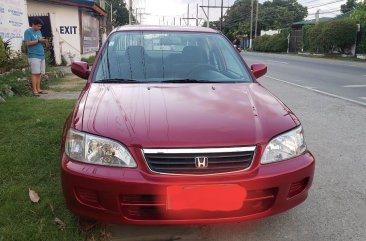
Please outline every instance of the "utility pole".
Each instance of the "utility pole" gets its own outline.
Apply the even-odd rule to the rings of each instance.
[[[209,27],[210,18],[209,17],[209,12],[210,8],[220,8],[221,10],[221,14],[220,29],[222,29],[223,12],[224,7],[225,9],[229,9],[231,7],[229,6],[223,6],[223,0],[221,2],[221,6],[216,6],[218,5],[212,6],[210,6],[210,2],[208,0],[208,5],[206,6],[200,6],[205,15],[207,19],[207,27]],[[205,8],[209,9],[207,11],[207,15],[205,9]]]
[[[113,22],[113,6],[111,2],[110,7],[111,21],[111,25]]]
[[[196,9],[196,26],[198,26],[198,4],[197,2]]]
[[[188,3],[187,14],[187,26],[189,26],[189,5]]]
[[[221,0],[221,11],[220,26],[220,31],[222,31],[223,19],[223,0]]]
[[[138,8],[135,9],[136,13],[136,16],[134,24],[137,24],[138,16]]]
[[[129,0],[129,25],[133,24],[132,23],[132,0]]]
[[[256,13],[255,29],[255,39],[257,37],[257,33],[258,21],[259,7],[259,0],[257,0]]]
[[[196,20],[196,24],[198,27],[198,20],[200,20],[203,18],[198,18],[198,9],[197,12],[197,16],[195,17],[189,17],[189,5],[188,3],[187,16],[186,18],[182,18],[180,19],[187,20],[186,22],[186,26],[189,26],[189,20]]]
[[[210,0],[208,0],[208,4],[207,15],[207,25],[208,29],[210,26],[209,22],[210,24]]]
[[[253,1],[255,0],[251,0],[251,13],[250,28],[250,39],[249,48],[252,48],[252,43],[253,35],[252,31],[253,27]]]

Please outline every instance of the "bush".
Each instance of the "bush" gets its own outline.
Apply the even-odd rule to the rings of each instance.
[[[6,52],[4,44],[2,39],[0,36],[0,67],[4,67],[4,65],[6,62]]]
[[[22,69],[26,67],[28,67],[28,59],[27,55],[23,53],[20,51],[15,51],[12,53],[12,57],[8,60],[10,68],[17,69],[17,70]]]
[[[91,65],[94,63],[96,56],[94,55],[92,55],[87,58],[83,57],[82,56],[81,61],[87,62],[90,66]]]
[[[5,41],[3,41],[0,37],[0,74],[9,71],[13,69],[21,69],[28,66],[28,60],[26,54],[21,51],[12,51],[11,46],[10,39]]]
[[[304,33],[304,49],[307,51],[319,53],[332,53],[336,51],[340,53],[346,53],[346,51],[350,49],[355,42],[356,26],[355,21],[348,19],[341,19],[343,20],[338,20],[320,23],[310,27],[306,27]]]
[[[30,73],[26,71],[22,71],[18,70],[11,73],[0,75],[0,96],[4,97],[10,97],[15,95],[22,96],[28,96],[32,95],[30,82],[28,81],[27,76],[30,76]]]
[[[260,36],[254,39],[253,44],[253,49],[254,51],[265,52],[287,52],[288,44],[288,36],[289,30],[287,29],[283,29],[279,34],[271,35],[272,36],[266,35]]]
[[[358,39],[357,53],[361,53],[366,54],[366,23],[361,23],[360,36],[359,41]]]

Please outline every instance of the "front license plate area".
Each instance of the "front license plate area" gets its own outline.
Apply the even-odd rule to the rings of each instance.
[[[192,210],[215,211],[229,211],[240,210],[242,207],[246,197],[246,190],[241,186],[233,184],[228,185],[203,185],[181,186],[171,186],[167,187],[167,201],[166,199],[167,210]]]

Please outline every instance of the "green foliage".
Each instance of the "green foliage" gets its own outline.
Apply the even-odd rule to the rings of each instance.
[[[275,0],[271,1],[265,1],[260,9],[260,15],[261,21],[259,21],[260,27],[265,30],[274,29],[278,29],[285,28],[291,26],[291,24],[295,22],[302,21],[308,14],[307,8],[299,4],[297,0]]]
[[[350,48],[355,42],[356,27],[356,23],[354,21],[347,19],[341,19],[343,20],[338,20],[320,23],[319,23],[314,26],[309,27],[305,29],[304,40],[304,50],[317,53],[332,53],[335,51],[342,53],[346,53],[346,50]]]
[[[351,11],[355,9],[356,7],[356,0],[347,0],[347,2],[345,4],[341,5],[341,11],[343,14]]]
[[[51,42],[47,41],[44,45],[45,53],[46,69],[47,70],[48,70],[50,66],[55,66],[55,62],[54,55],[52,52],[51,48],[52,44]]]
[[[288,47],[288,39],[289,30],[287,29],[283,29],[279,34],[271,35],[272,36],[266,35],[265,35],[255,38],[253,42],[253,49],[254,51],[265,52],[286,52]]]
[[[8,62],[11,56],[11,39],[5,40],[1,39],[1,36],[0,38],[0,67],[6,67],[8,66]]]
[[[126,7],[126,3],[125,1],[115,0],[109,0],[106,5],[106,12],[107,10],[109,17],[108,15],[107,21],[111,22],[110,21],[110,14],[111,6],[112,4],[113,18],[112,16],[113,22],[112,20],[112,25],[116,27],[119,26],[125,25],[129,23],[129,15],[128,10]],[[132,19],[135,20],[135,18]]]
[[[13,51],[12,53],[12,57],[8,60],[9,62],[9,66],[10,66],[14,69],[19,70],[24,68],[28,66],[28,59],[27,55],[26,55],[20,51]]]
[[[5,41],[0,38],[0,74],[8,71],[14,69],[18,69],[18,70],[28,66],[28,60],[26,55],[20,51],[13,51],[11,48],[11,39],[9,39]]]
[[[233,41],[235,39],[235,35],[232,33],[230,32],[226,34],[226,37],[231,41]]]
[[[360,35],[361,33],[361,38],[358,44],[357,49],[357,53],[361,53],[366,54],[366,22],[365,22],[361,24],[361,28]]]
[[[96,56],[97,55],[92,55],[86,58],[85,57],[81,58],[81,61],[87,62],[90,66],[91,65],[94,63]]]
[[[267,1],[262,4],[259,2],[258,27],[258,34],[261,30],[278,29],[287,28],[294,22],[303,20],[307,15],[307,8],[299,4],[297,0],[275,0],[273,1]],[[250,26],[251,0],[237,0],[231,8],[227,12],[223,25],[223,32],[226,33],[230,32],[234,34],[245,34],[250,35]],[[257,1],[254,1],[254,9],[253,18],[256,19],[256,7]]]
[[[6,52],[4,44],[2,39],[0,36],[0,67],[3,67],[6,62],[7,58],[6,57]]]
[[[351,18],[359,22],[360,23],[366,23],[366,2],[365,0],[362,2],[360,2],[356,4],[356,8],[354,12],[352,13]]]
[[[25,72],[18,70],[11,73],[0,75],[0,96],[4,97],[10,97],[15,95],[22,96],[30,96],[32,95],[30,83],[27,79],[28,76],[30,76],[30,73],[26,71]]]
[[[237,0],[233,5],[227,12],[226,16],[223,22],[223,31],[224,33],[238,31],[239,27],[242,23],[249,23],[250,21],[250,17],[251,1],[249,0]],[[240,31],[242,31],[242,33],[249,34],[250,28],[251,27],[244,28],[243,24],[240,28]],[[256,0],[255,3],[256,5]]]

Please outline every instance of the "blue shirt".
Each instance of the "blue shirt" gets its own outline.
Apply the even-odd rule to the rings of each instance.
[[[45,54],[43,46],[41,42],[38,43],[38,44],[31,46],[27,46],[28,50],[28,58],[34,58],[43,59],[45,58]],[[24,32],[24,40],[25,42],[32,41],[42,38],[42,35],[40,30],[35,31],[31,27]]]

